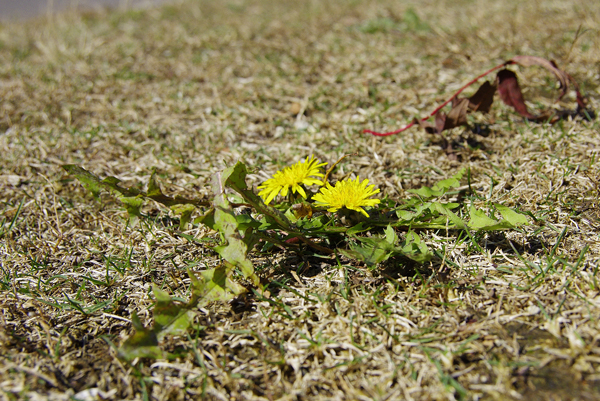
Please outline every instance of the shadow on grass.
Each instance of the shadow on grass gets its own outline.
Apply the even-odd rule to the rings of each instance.
[[[546,349],[564,349],[570,347],[565,339],[558,339],[548,332],[539,328],[516,322],[512,322],[501,328],[497,334],[500,338],[518,343],[520,354],[541,361],[538,366],[530,365],[515,366],[512,373],[514,389],[529,401],[556,400],[597,400],[600,389],[600,381],[596,380],[588,381],[582,373],[574,369],[572,360],[555,358],[547,363],[542,360],[548,356]]]

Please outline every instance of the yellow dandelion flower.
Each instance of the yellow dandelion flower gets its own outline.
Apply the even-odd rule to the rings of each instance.
[[[320,163],[312,155],[304,161],[298,162],[275,173],[271,179],[269,179],[256,188],[263,190],[258,193],[268,205],[281,191],[281,195],[285,197],[291,188],[292,193],[299,193],[305,200],[307,196],[301,185],[323,185],[322,181],[313,177],[322,177],[325,175],[320,172],[320,168],[328,163]]]
[[[328,182],[326,186],[321,188],[319,193],[312,197],[318,206],[325,206],[329,212],[335,212],[343,207],[360,212],[367,217],[370,217],[362,207],[367,206],[374,206],[380,203],[380,199],[367,199],[381,191],[373,185],[369,185],[369,179],[360,182],[359,176],[354,180],[347,180],[339,181],[332,187]]]

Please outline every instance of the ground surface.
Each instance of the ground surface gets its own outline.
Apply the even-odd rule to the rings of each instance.
[[[64,12],[74,8],[81,10],[100,10],[109,8],[113,9],[117,8],[122,10],[126,9],[155,6],[169,1],[155,0],[3,0],[0,4],[0,21],[4,22],[29,19],[44,15]]]
[[[362,129],[392,130],[429,111],[471,78],[515,55],[526,54],[554,59],[580,83],[594,111],[600,108],[600,3],[559,1],[331,2],[262,0],[221,2],[191,1],[153,10],[122,13],[72,15],[0,27],[0,357],[0,394],[3,399],[110,399],[319,400],[470,399],[589,400],[600,399],[600,295],[597,274],[600,264],[600,126],[598,121],[567,120],[551,126],[526,122],[498,101],[488,116],[474,115],[469,126],[445,132],[454,152],[447,153],[444,140],[416,128],[384,139],[361,134]],[[240,159],[253,169],[249,184],[257,185],[278,169],[312,154],[331,163],[345,154],[357,153],[342,162],[334,174],[367,177],[392,199],[404,199],[407,191],[449,177],[466,165],[471,168],[471,186],[481,198],[530,211],[538,219],[525,229],[480,235],[472,243],[444,231],[426,230],[420,234],[439,256],[422,267],[396,262],[373,269],[314,256],[282,252],[252,255],[262,280],[276,282],[267,301],[251,295],[230,302],[203,305],[196,317],[197,330],[180,337],[166,337],[160,345],[173,355],[169,360],[120,361],[115,350],[132,332],[132,311],[148,324],[153,309],[152,284],[186,300],[190,283],[185,269],[201,270],[219,263],[215,252],[178,234],[178,226],[155,204],[143,209],[150,217],[130,228],[120,205],[108,195],[97,201],[60,166],[74,162],[100,176],[117,176],[127,186],[144,188],[154,166],[167,193],[199,197],[209,195],[211,175]],[[532,108],[550,106],[557,93],[553,78],[540,68],[516,69]],[[196,225],[185,233],[196,238],[215,238],[207,229]],[[574,107],[572,94],[559,107]]]

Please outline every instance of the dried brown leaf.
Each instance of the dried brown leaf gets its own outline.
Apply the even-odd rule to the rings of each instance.
[[[467,124],[467,113],[469,109],[470,102],[468,98],[463,98],[453,102],[453,106],[452,108],[446,117],[442,130],[450,129],[459,126]]]
[[[424,130],[428,133],[430,134],[439,133],[437,128],[436,125],[431,123],[426,120],[415,118],[411,124],[412,125],[417,124]],[[441,112],[439,112],[436,116],[436,124],[438,121],[438,119],[441,119],[441,126],[442,128],[444,123],[445,117],[445,113]]]
[[[472,96],[468,98],[469,102],[469,110],[474,111],[480,111],[487,114],[490,110],[493,102],[494,95],[497,89],[497,84],[495,81],[493,84],[486,80]]]
[[[439,134],[443,131],[448,129],[467,124],[467,118],[466,118],[470,103],[469,99],[464,98],[453,101],[453,106],[449,113],[439,112],[435,115],[435,124],[432,124],[424,120],[415,119],[414,122],[419,124],[420,127],[429,133],[435,133]]]
[[[516,74],[512,71],[505,69],[502,70],[497,73],[497,80],[498,90],[500,97],[504,103],[512,107],[521,115],[527,118],[533,119],[537,118],[529,112],[525,103],[518,81]]]
[[[570,76],[565,72],[558,68],[555,62],[551,60],[547,60],[543,58],[534,56],[521,55],[513,57],[510,61],[516,64],[526,67],[534,66],[535,65],[540,66],[552,72],[556,77],[559,81],[561,89],[561,93],[557,101],[561,99],[565,95],[568,90],[569,86]]]
[[[469,111],[480,111],[486,113],[490,110],[497,89],[503,102],[512,107],[522,116],[533,121],[553,123],[567,116],[580,116],[584,118],[595,118],[595,112],[586,109],[586,102],[576,81],[567,73],[559,68],[554,61],[534,56],[516,56],[511,59],[486,71],[463,86],[449,99],[440,105],[426,117],[419,119],[414,119],[411,123],[400,129],[384,133],[368,130],[362,131],[377,136],[388,136],[402,132],[417,124],[428,133],[440,133],[444,130],[466,124],[466,116]],[[553,73],[560,83],[561,91],[557,101],[561,100],[569,88],[569,83],[573,84],[576,92],[576,101],[578,106],[575,112],[565,110],[557,112],[549,110],[537,115],[530,113],[525,103],[516,74],[504,67],[512,64],[517,64],[525,67],[540,66]],[[499,69],[495,83],[484,82],[470,98],[458,98],[459,94],[478,80]],[[447,116],[441,109],[450,103],[453,107]],[[426,121],[435,115],[435,124]]]

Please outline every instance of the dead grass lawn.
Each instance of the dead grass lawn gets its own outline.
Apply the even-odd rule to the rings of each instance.
[[[25,399],[288,400],[437,400],[441,399],[592,400],[600,398],[600,298],[598,276],[600,265],[600,126],[598,121],[564,121],[552,126],[529,124],[497,101],[490,116],[474,116],[470,128],[456,128],[446,134],[457,153],[448,156],[442,140],[416,129],[384,139],[360,134],[363,129],[391,130],[430,110],[471,78],[517,53],[554,59],[577,79],[597,112],[600,98],[600,2],[548,1],[303,1],[184,1],[153,10],[60,16],[19,25],[0,25],[0,152],[0,395],[7,400]],[[151,205],[144,211],[150,216],[137,227],[127,227],[124,211],[108,195],[97,203],[60,165],[74,162],[100,176],[117,175],[126,185],[144,187],[154,166],[167,192],[197,197],[210,194],[210,176],[240,159],[253,168],[252,184],[257,184],[280,168],[312,154],[331,163],[344,154],[359,152],[336,169],[338,177],[354,174],[371,179],[387,197],[402,199],[408,190],[449,177],[465,165],[471,168],[471,185],[482,198],[531,212],[538,220],[523,230],[480,235],[474,243],[454,233],[430,230],[421,234],[440,256],[424,267],[395,261],[373,270],[313,255],[278,252],[254,256],[261,278],[273,282],[270,301],[251,295],[227,304],[208,304],[199,310],[196,329],[186,337],[167,338],[162,346],[173,355],[170,360],[138,360],[130,365],[117,359],[115,349],[132,331],[130,316],[135,310],[146,323],[151,316],[153,284],[185,300],[189,293],[188,265],[197,271],[219,263],[211,248],[183,239],[167,212]],[[553,78],[538,68],[517,71],[532,107],[547,107],[556,93]],[[210,240],[215,234],[196,226],[186,234]],[[556,107],[574,107],[573,98]],[[584,33],[575,41],[579,26]]]

